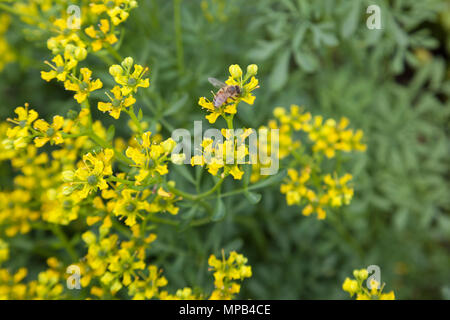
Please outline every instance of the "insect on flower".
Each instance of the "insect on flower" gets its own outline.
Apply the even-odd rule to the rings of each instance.
[[[208,81],[214,86],[220,89],[218,91],[214,96],[213,103],[215,108],[218,108],[222,106],[229,98],[234,100],[235,99],[241,94],[242,90],[240,86],[236,85],[228,85],[225,83],[215,78],[208,78]]]

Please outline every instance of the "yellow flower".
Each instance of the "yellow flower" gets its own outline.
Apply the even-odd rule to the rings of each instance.
[[[76,93],[74,97],[80,104],[86,100],[89,95],[89,93],[98,89],[102,88],[103,85],[100,79],[95,79],[97,80],[91,81],[92,71],[87,68],[81,68],[82,79],[80,80],[77,79],[76,82],[72,82],[72,80],[66,80],[65,85],[66,90],[75,91]]]
[[[139,281],[135,281],[129,285],[128,290],[129,295],[135,300],[139,300],[156,298],[163,299],[171,299],[172,296],[167,294],[166,292],[160,296],[159,288],[167,285],[167,279],[161,275],[161,270],[158,270],[156,266],[152,265],[148,265],[147,270],[148,275],[145,280]],[[191,291],[183,291],[183,296],[187,299],[193,296]],[[177,291],[177,297],[180,293]]]
[[[133,92],[137,92],[139,87],[145,88],[149,87],[149,78],[143,79],[143,77],[148,70],[148,68],[145,68],[138,64],[134,64],[134,68],[133,72],[131,72],[133,64],[129,65],[127,58],[122,62],[122,67],[119,65],[112,65],[109,70],[110,74],[114,77],[116,83],[120,84],[121,86],[122,95],[126,96]]]
[[[154,177],[160,175],[164,175],[168,173],[167,163],[169,160],[169,152],[163,147],[168,143],[169,138],[166,142],[157,143],[153,143],[150,138],[151,136],[151,132],[144,132],[138,141],[138,147],[128,147],[126,151],[126,156],[133,160],[134,164],[139,170],[139,174],[135,175],[136,185],[141,185],[147,177]]]
[[[48,49],[52,51],[53,54],[58,54],[65,53],[68,47],[73,46],[73,48],[83,48],[87,46],[81,39],[77,33],[78,30],[67,25],[69,19],[62,18],[56,19],[53,23],[54,29],[53,27],[52,31],[57,33],[57,35],[48,39],[47,44]]]
[[[237,141],[245,141],[245,138],[249,135],[251,131],[247,130],[242,133],[240,137],[235,137],[227,136],[227,131],[222,129],[222,134],[226,139],[223,143],[217,142],[214,146],[213,139],[204,139],[202,143],[202,155],[194,155],[191,159],[191,166],[199,165],[202,166],[206,165],[208,172],[212,175],[217,175],[220,169],[224,167],[222,177],[224,177],[231,173],[234,179],[241,179],[243,175],[244,171],[240,169],[239,164],[245,164],[245,158],[248,154],[248,147],[242,143],[237,143]]]
[[[180,209],[173,204],[180,198],[178,198],[172,193],[166,191],[161,187],[157,190],[157,195],[152,201],[146,208],[148,211],[153,213],[158,212],[164,212],[166,211],[173,215],[177,214],[179,210]]]
[[[256,65],[252,65],[247,68],[247,73],[242,79],[242,69],[237,65],[231,65],[229,68],[230,75],[228,79],[225,83],[228,85],[239,86],[241,89],[241,94],[233,99],[229,98],[221,107],[215,107],[211,101],[204,97],[200,97],[198,103],[203,108],[211,113],[205,117],[210,123],[214,123],[220,115],[224,117],[228,114],[232,115],[236,113],[239,102],[243,101],[251,105],[254,103],[255,97],[251,93],[254,89],[259,88],[258,81],[249,71],[254,72]],[[251,77],[249,82],[246,81]]]
[[[215,123],[218,117],[226,113],[230,114],[234,114],[237,112],[235,104],[223,106],[219,108],[214,107],[214,104],[206,98],[204,97],[200,97],[198,103],[201,107],[206,109],[211,112],[210,114],[205,117],[210,123]]]
[[[18,233],[25,234],[29,232],[31,228],[30,222],[37,220],[40,216],[38,212],[32,211],[29,207],[29,203],[31,199],[31,193],[25,190],[17,189],[11,192],[0,192],[0,223],[5,231],[5,235],[8,237],[13,237]]]
[[[72,171],[67,171],[63,172],[64,180],[69,183],[64,190],[64,195],[69,195],[74,192],[79,199],[84,199],[92,192],[96,192],[98,189],[103,190],[109,187],[105,180],[104,176],[112,174],[111,164],[111,160],[114,154],[113,150],[109,149],[105,149],[102,153],[95,155],[89,153],[83,156],[83,165],[74,172]]]
[[[351,297],[356,294],[356,300],[394,300],[395,298],[394,292],[392,291],[388,293],[381,293],[384,287],[384,283],[378,290],[380,284],[375,280],[371,278],[370,284],[371,290],[367,290],[369,289],[364,286],[365,281],[368,276],[368,271],[365,269],[357,269],[353,271],[354,279],[346,278],[342,286],[342,289],[350,294]]]
[[[93,25],[85,29],[86,34],[91,38],[96,39],[91,43],[93,52],[101,50],[104,46],[104,44],[111,45],[118,41],[117,37],[112,32],[108,19],[101,19],[99,25],[99,30],[96,30]]]
[[[148,204],[145,200],[149,195],[150,191],[147,190],[141,193],[134,190],[129,189],[125,189],[120,192],[120,198],[114,203],[114,207],[113,212],[116,216],[126,217],[125,224],[131,227],[136,224],[136,219],[139,215],[139,211],[147,208]]]
[[[329,198],[330,204],[331,206],[338,207],[344,205],[348,205],[353,197],[353,188],[348,187],[347,184],[353,177],[348,173],[343,176],[339,178],[335,176],[335,179],[329,174],[324,177],[324,181],[327,186],[327,194]]]
[[[122,284],[126,286],[130,285],[134,279],[131,278],[135,277],[135,270],[141,270],[145,269],[145,264],[142,260],[138,260],[136,256],[130,253],[129,249],[122,247],[118,252],[118,253],[110,257],[109,260],[108,272],[105,273],[101,279],[102,282],[107,285],[111,285],[111,291],[114,295],[121,287],[122,289]],[[121,282],[118,281],[122,278]]]
[[[101,0],[91,4],[91,10],[94,14],[98,15],[105,12],[109,15],[114,25],[117,25],[123,22],[128,18],[129,14],[129,10],[137,7],[137,1],[129,0]]]
[[[131,95],[124,97],[121,90],[119,86],[115,86],[111,91],[113,95],[112,98],[107,92],[107,95],[111,102],[106,103],[104,102],[98,102],[98,109],[104,112],[108,112],[113,118],[118,119],[120,116],[121,111],[131,106],[136,102],[135,98]]]
[[[61,132],[61,128],[63,127],[64,123],[64,118],[60,116],[53,116],[53,123],[50,125],[45,121],[41,119],[37,120],[34,124],[34,128],[40,132],[44,136],[35,137],[34,141],[37,147],[41,147],[45,145],[49,141],[55,144],[60,144],[64,142]]]
[[[327,158],[331,158],[335,157],[336,151],[340,151],[349,152],[353,150],[362,151],[366,151],[366,146],[360,142],[363,136],[362,130],[355,131],[346,129],[346,128],[350,121],[346,118],[342,118],[338,124],[334,119],[328,119],[324,122],[322,116],[315,116],[312,125],[304,127],[304,130],[309,133],[309,139],[314,142],[313,149],[314,152],[323,152]]]
[[[8,139],[2,143],[10,145],[15,149],[21,149],[26,147],[31,138],[30,135],[30,131],[32,128],[32,124],[38,117],[38,113],[33,110],[29,110],[29,104],[25,102],[25,107],[17,107],[15,110],[17,117],[13,119],[8,118],[7,120],[12,123],[16,124],[16,126],[11,128],[7,129],[6,135]]]
[[[58,55],[51,60],[55,63],[53,65],[47,61],[44,62],[54,70],[48,71],[50,72],[41,71],[41,75],[42,79],[46,80],[47,82],[55,78],[60,81],[65,81],[68,75],[73,68],[75,68],[78,62],[70,56],[64,54],[64,58],[60,55]]]
[[[344,282],[342,286],[342,289],[347,292],[349,292],[352,297],[358,290],[358,282],[355,280],[351,280],[351,279],[347,277]]]
[[[65,225],[78,218],[78,214],[80,207],[78,203],[78,199],[74,195],[68,196],[64,196],[60,189],[49,189],[46,194],[42,207],[43,212],[42,216],[44,220],[53,223]]]
[[[250,266],[246,265],[248,260],[241,254],[234,251],[230,252],[228,259],[225,259],[224,251],[222,249],[222,259],[220,260],[213,255],[210,256],[207,263],[211,266],[210,270],[213,271],[215,289],[210,297],[211,300],[228,299],[232,299],[240,290],[240,285],[235,281],[237,280],[241,281],[252,276],[252,271]]]
[[[38,117],[38,113],[34,110],[28,110],[29,104],[25,102],[25,107],[18,107],[13,111],[17,114],[17,118],[7,120],[18,125],[22,128],[27,127],[31,127],[31,125]]]
[[[380,296],[380,300],[395,300],[395,295],[393,291],[388,292],[390,293],[382,294]]]

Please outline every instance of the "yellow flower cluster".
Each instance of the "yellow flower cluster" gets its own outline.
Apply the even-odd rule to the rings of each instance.
[[[236,179],[240,180],[244,172],[239,166],[239,164],[246,164],[245,157],[249,154],[248,146],[243,143],[251,132],[251,130],[246,130],[242,132],[242,134],[236,137],[229,131],[231,130],[222,129],[221,132],[224,138],[225,138],[223,142],[219,141],[216,142],[210,138],[204,139],[202,143],[202,155],[196,155],[191,158],[191,166],[199,165],[203,166],[206,165],[208,172],[214,176],[216,176],[219,170],[223,168],[223,172],[221,176],[223,178],[230,174]]]
[[[211,269],[214,273],[214,280],[215,289],[211,295],[210,299],[215,300],[232,299],[240,290],[240,285],[236,282],[237,280],[241,281],[252,276],[252,272],[251,267],[246,265],[248,259],[234,251],[230,252],[229,256],[226,260],[223,250],[222,252],[222,259],[218,259],[213,255],[210,256],[208,263],[211,267]]]
[[[210,113],[204,117],[211,123],[215,123],[218,117],[221,116],[226,120],[228,130],[224,128],[221,129],[222,136],[226,139],[216,137],[217,141],[210,138],[202,140],[202,155],[194,155],[191,159],[191,166],[199,165],[207,167],[209,173],[216,177],[219,170],[223,168],[222,179],[231,174],[234,179],[240,180],[245,172],[238,165],[248,163],[244,160],[249,153],[248,146],[244,143],[246,138],[251,134],[251,130],[247,129],[236,135],[231,131],[234,129],[233,120],[234,116],[237,112],[237,106],[241,101],[250,105],[254,105],[255,97],[251,92],[259,87],[258,81],[255,77],[259,68],[254,64],[248,66],[246,74],[243,77],[243,72],[239,65],[236,64],[229,67],[229,76],[223,85],[230,86],[239,87],[239,92],[233,95],[224,94],[224,88],[220,89],[215,96],[224,95],[224,103],[219,106],[215,106],[213,102],[204,97],[199,98],[199,105]]]
[[[62,277],[60,271],[54,268],[58,262],[55,258],[49,258],[47,262],[50,268],[38,274],[37,280],[33,280],[27,283],[23,283],[23,281],[26,277],[28,273],[27,268],[19,268],[16,273],[11,273],[7,268],[0,268],[0,300],[13,300],[36,299],[42,299],[46,300],[51,299],[56,299],[60,297],[63,291],[63,286],[61,283]]]
[[[360,130],[355,131],[347,128],[349,124],[349,120],[344,117],[338,123],[333,119],[328,119],[324,121],[322,116],[318,116],[312,117],[309,112],[304,112],[303,109],[296,105],[291,105],[289,112],[285,109],[280,107],[274,109],[274,115],[277,121],[272,121],[268,127],[280,129],[280,154],[287,155],[300,146],[299,142],[293,139],[294,133],[306,133],[312,145],[312,151],[316,153],[321,153],[325,154],[327,158],[333,158],[338,151],[350,152],[351,151],[366,151],[366,146],[360,142],[364,133]],[[292,146],[293,140],[295,144]]]
[[[114,1],[93,1],[80,7],[80,12],[88,12],[82,17],[75,17],[74,19],[64,16],[55,20],[51,26],[43,25],[55,35],[48,39],[47,44],[48,49],[55,55],[51,62],[45,62],[52,70],[41,72],[41,77],[47,81],[54,79],[63,82],[66,89],[75,92],[74,97],[78,103],[83,103],[92,91],[102,88],[103,84],[100,79],[91,80],[92,72],[89,68],[84,67],[79,69],[79,77],[77,68],[78,64],[85,59],[90,52],[95,53],[103,49],[114,52],[112,45],[118,42],[116,27],[128,18],[130,10],[137,7],[137,2],[128,0],[118,0]],[[120,114],[117,110],[122,99],[114,94],[113,104],[115,110],[109,109],[103,104],[101,111],[113,111],[112,116],[116,117]],[[21,7],[22,11],[30,11],[37,15],[38,8],[31,6]],[[132,103],[130,97],[124,105],[128,108]],[[134,70],[140,70],[137,65]],[[90,26],[85,28],[82,24]]]
[[[286,195],[286,201],[289,206],[296,205],[303,206],[302,214],[308,216],[315,212],[319,220],[326,218],[326,208],[337,207],[349,204],[353,196],[353,189],[349,183],[352,178],[352,174],[346,173],[340,175],[340,158],[326,166],[323,165],[324,161],[339,156],[341,152],[364,151],[367,147],[361,143],[362,131],[358,130],[347,129],[350,121],[343,117],[337,125],[333,119],[329,119],[324,122],[321,116],[313,116],[296,105],[291,105],[289,111],[281,107],[274,108],[274,119],[270,120],[266,129],[279,129],[279,153],[280,159],[285,161],[287,170],[287,176],[280,188],[281,193]],[[259,169],[263,164],[257,163],[254,167],[251,178],[252,183],[262,178],[259,174]],[[269,153],[271,144],[269,139],[265,145]],[[323,167],[330,171],[330,165],[335,169],[328,174]]]
[[[365,287],[364,284],[365,281],[368,277],[368,271],[366,269],[362,269],[353,271],[354,279],[346,278],[342,286],[342,289],[350,294],[352,298],[356,293],[356,300],[395,300],[395,295],[393,291],[391,291],[388,293],[383,293],[384,284],[379,284],[376,280],[372,279],[370,281],[370,289]]]
[[[152,143],[151,138],[151,132],[144,132],[141,137],[137,139],[137,147],[127,147],[126,154],[133,162],[133,166],[137,168],[139,173],[135,175],[136,185],[148,184],[150,179],[160,176],[166,175],[168,172],[167,164],[170,160],[169,156],[176,144],[174,140],[170,138],[160,143]]]
[[[305,131],[309,133],[308,137],[314,144],[312,148],[314,152],[323,152],[327,158],[331,158],[335,157],[337,151],[342,151],[349,152],[353,150],[360,151],[366,151],[366,146],[360,142],[364,133],[360,129],[355,132],[347,128],[349,121],[347,118],[341,118],[338,124],[334,119],[329,119],[324,122],[322,116],[315,116],[311,125],[306,127]]]
[[[326,211],[323,209],[327,206],[338,207],[349,204],[353,195],[353,189],[347,186],[347,182],[353,178],[348,173],[341,177],[333,177],[329,174],[325,175],[318,189],[316,186],[315,180],[311,178],[311,167],[306,167],[299,172],[294,169],[288,169],[288,179],[280,186],[281,193],[286,194],[286,200],[288,205],[305,205],[302,211],[303,215],[308,216],[312,213],[316,213],[319,220],[326,218]]]

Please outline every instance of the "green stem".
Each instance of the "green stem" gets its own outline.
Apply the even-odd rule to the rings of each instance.
[[[156,223],[165,224],[175,226],[179,225],[179,222],[177,221],[161,218],[150,215],[148,215],[145,219],[146,221],[150,221]]]
[[[127,164],[133,164],[132,160],[123,155],[122,153],[118,151],[109,143],[94,133],[93,128],[93,124],[91,111],[90,104],[88,99],[86,99],[83,103],[82,108],[85,108],[89,110],[88,121],[87,136],[90,138],[104,149],[108,148],[113,150],[115,155],[117,159]]]
[[[77,253],[70,242],[65,234],[62,230],[60,226],[55,224],[56,225],[51,226],[51,229],[54,234],[58,237],[65,248],[69,254],[74,263],[79,261],[79,257]]]
[[[123,61],[123,59],[119,53],[109,44],[106,47],[106,48],[108,51],[119,63]]]
[[[140,135],[144,134],[143,133],[143,130],[140,121],[139,121],[134,113],[134,109],[133,111],[131,107],[131,109],[126,111],[129,115],[133,122],[136,126],[138,129]]]
[[[228,129],[233,130],[233,120],[234,116],[233,114],[229,116],[226,116],[224,117],[227,123]]]
[[[106,180],[111,181],[118,182],[129,185],[134,185],[134,183],[135,182],[131,181],[124,179],[119,178],[114,176],[111,176]]]
[[[331,223],[330,224],[351,247],[356,251],[360,258],[364,257],[364,252],[363,250],[355,240],[348,230],[347,230],[342,222],[339,218],[335,216],[336,212],[332,212],[331,214],[328,214],[326,220],[327,220]]]
[[[242,188],[238,189],[218,195],[218,197],[222,198],[231,196],[246,192],[247,191],[258,190],[256,189],[263,188],[257,185],[251,185],[245,188]]]
[[[203,193],[198,194],[196,195],[188,193],[185,192],[175,188],[167,184],[167,188],[173,193],[182,197],[190,200],[195,201],[205,198],[213,193],[220,187],[226,176],[220,179],[211,189]]]

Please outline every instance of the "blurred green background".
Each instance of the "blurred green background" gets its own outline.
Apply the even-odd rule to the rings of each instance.
[[[211,276],[207,271],[207,256],[222,249],[236,250],[248,257],[254,274],[243,286],[240,298],[263,299],[327,299],[348,298],[341,288],[343,280],[356,268],[378,265],[387,291],[394,290],[399,299],[450,299],[449,115],[450,71],[448,64],[450,49],[450,5],[446,0],[313,0],[191,0],[142,0],[124,25],[125,33],[119,50],[122,56],[133,56],[136,62],[150,67],[152,100],[140,95],[137,100],[152,130],[160,123],[164,137],[169,137],[173,128],[193,128],[193,121],[204,119],[204,113],[197,104],[198,97],[210,94],[209,76],[225,79],[230,64],[258,64],[260,85],[254,107],[240,107],[237,117],[240,126],[256,128],[268,121],[274,108],[293,104],[304,105],[308,111],[328,117],[349,117],[352,127],[363,129],[368,149],[367,153],[355,154],[346,169],[354,175],[355,194],[351,205],[330,213],[325,221],[302,216],[299,207],[288,207],[276,187],[262,191],[262,202],[252,206],[244,196],[226,198],[227,214],[224,221],[197,228],[173,231],[173,227],[162,227],[153,250],[155,263],[163,267],[171,290],[184,286],[211,287]],[[79,107],[70,95],[56,82],[47,83],[40,78],[40,70],[47,70],[43,61],[52,57],[46,47],[48,35],[14,18],[6,36],[17,57],[17,62],[8,64],[0,74],[0,118],[12,116],[15,107],[28,102],[46,119]],[[98,58],[90,57],[87,63],[109,88],[113,84],[107,66]],[[366,8],[372,4],[380,5],[382,30],[368,30]],[[125,124],[126,116],[117,121],[97,111],[95,115],[107,126],[114,123],[118,134],[127,137],[130,133]],[[13,174],[4,162],[1,166],[2,186],[9,185]],[[17,265],[31,263],[31,258],[19,252],[15,256]],[[171,176],[177,181],[179,173],[172,169]],[[179,181],[182,190],[190,187]],[[103,90],[98,90],[97,97],[103,96]]]

